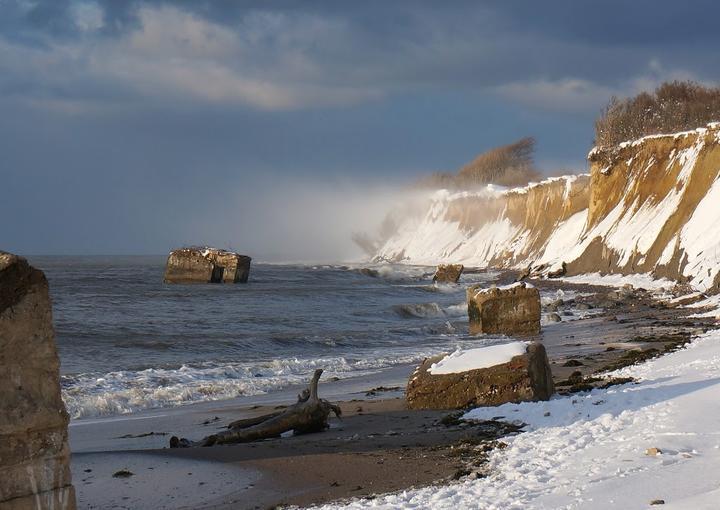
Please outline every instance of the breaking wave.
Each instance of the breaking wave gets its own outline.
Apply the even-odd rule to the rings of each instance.
[[[124,414],[152,408],[173,407],[195,402],[219,400],[262,394],[293,385],[305,383],[310,373],[317,368],[324,368],[324,377],[342,379],[370,374],[392,366],[417,362],[426,357],[453,349],[449,344],[412,351],[400,350],[368,353],[354,358],[341,356],[309,359],[296,358],[248,363],[209,363],[189,364],[174,368],[156,368],[134,371],[118,371],[105,374],[90,374],[66,375],[61,377],[62,395],[68,411],[73,419]],[[458,345],[466,343],[461,340]]]
[[[421,303],[403,304],[392,306],[395,313],[401,317],[408,318],[426,318],[449,317],[459,317],[464,316],[467,312],[467,303],[465,302],[455,305],[448,306],[443,308],[437,303],[432,302],[430,303]]]
[[[444,317],[446,315],[443,309],[436,303],[415,303],[413,304],[405,304],[395,305],[393,309],[400,317],[410,318]]]

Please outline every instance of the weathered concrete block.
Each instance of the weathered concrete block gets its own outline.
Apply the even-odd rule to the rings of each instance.
[[[447,359],[447,355],[442,355],[427,359],[416,369],[407,386],[406,395],[408,407],[412,409],[460,409],[483,406],[495,406],[510,402],[548,400],[555,391],[551,371],[544,346],[536,342],[527,345],[524,353],[513,356],[506,362],[481,368],[449,373],[433,373],[433,367]],[[468,350],[466,355],[473,354],[482,360],[483,352],[500,346],[493,346],[489,348]]]
[[[213,248],[200,248],[192,247],[173,250],[168,257],[164,278],[165,283],[245,283],[248,279],[251,261],[250,257],[227,251]]]
[[[67,428],[69,419],[61,398],[59,379],[59,360],[55,345],[47,280],[42,272],[29,265],[25,259],[0,251],[0,508],[10,510],[54,508],[66,510],[75,509],[75,496],[71,480]]]
[[[537,335],[540,331],[540,324],[541,308],[539,291],[531,285],[523,282],[519,282],[508,286],[502,287],[483,288],[479,286],[473,286],[467,289],[467,296],[470,334],[486,333],[491,334],[522,335]]]
[[[464,269],[462,264],[442,264],[437,266],[436,272],[433,278],[433,282],[446,283],[457,283]]]

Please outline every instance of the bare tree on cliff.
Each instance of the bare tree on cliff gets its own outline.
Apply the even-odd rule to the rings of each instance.
[[[474,160],[462,167],[456,174],[448,173],[436,173],[420,181],[419,187],[462,189],[469,189],[491,183],[509,187],[522,186],[533,180],[540,179],[540,174],[535,167],[533,157],[535,146],[535,139],[531,137],[526,137],[514,143],[494,148],[477,156]]]
[[[595,123],[595,145],[607,147],[653,134],[670,133],[698,128],[714,121],[720,121],[720,87],[707,87],[691,81],[662,83],[653,93],[643,92],[634,97],[622,99],[613,97]]]

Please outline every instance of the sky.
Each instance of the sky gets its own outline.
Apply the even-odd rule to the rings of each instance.
[[[161,254],[185,244],[209,244],[242,251],[262,260],[342,260],[359,255],[350,240],[352,232],[372,230],[412,181],[433,171],[453,171],[482,151],[531,135],[537,139],[536,163],[547,174],[583,172],[587,167],[585,156],[592,145],[594,120],[612,95],[628,96],[677,78],[715,84],[720,73],[719,3],[712,1],[466,1],[246,1],[0,0],[0,249],[23,254]]]

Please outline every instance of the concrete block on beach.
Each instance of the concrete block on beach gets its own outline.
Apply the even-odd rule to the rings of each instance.
[[[71,481],[68,440],[68,416],[61,397],[59,378],[59,360],[55,344],[48,284],[43,272],[30,266],[25,259],[0,251],[0,508],[7,510],[45,509],[72,510],[76,508],[75,495]]]
[[[463,264],[442,264],[437,266],[436,272],[433,278],[433,282],[446,283],[457,283],[464,269]]]
[[[460,409],[483,406],[495,406],[510,402],[548,400],[554,392],[552,375],[544,346],[540,343],[514,342],[509,344],[497,345],[428,358],[415,370],[407,386],[406,395],[408,407],[412,409]]]
[[[167,260],[164,278],[165,283],[246,283],[249,275],[251,257],[220,249],[205,247],[190,247],[173,250]]]
[[[481,286],[473,286],[467,289],[468,312],[470,334],[482,333],[491,334],[520,335],[537,335],[540,331],[540,324],[541,308],[539,291],[531,285],[523,282],[519,282],[508,286],[485,288]]]

